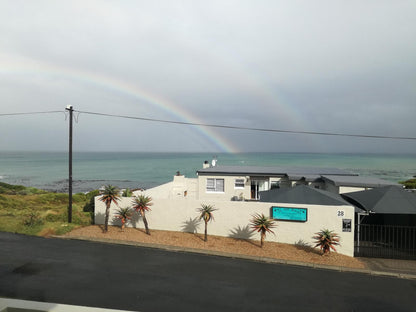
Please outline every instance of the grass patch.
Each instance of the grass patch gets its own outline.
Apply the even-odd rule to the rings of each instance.
[[[416,189],[416,178],[411,178],[413,179],[410,179],[406,181],[400,181],[399,183],[404,185],[406,189]]]
[[[67,233],[76,227],[93,224],[91,214],[94,210],[93,206],[93,199],[97,192],[95,191],[85,194],[81,193],[73,195],[72,216],[72,223],[68,225],[68,194],[48,192],[33,188],[29,188],[18,185],[10,185],[0,181],[0,231],[18,233],[30,235],[42,236],[59,235]],[[87,205],[89,211],[83,211]]]

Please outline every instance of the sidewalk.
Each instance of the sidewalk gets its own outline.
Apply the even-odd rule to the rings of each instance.
[[[152,244],[110,239],[104,239],[78,236],[76,237],[52,236],[56,238],[74,240],[84,240],[112,244],[119,244],[150,248],[162,249],[175,252],[185,252],[203,254],[223,257],[236,258],[262,262],[280,264],[301,266],[319,269],[323,269],[344,272],[352,272],[361,273],[379,276],[385,276],[408,279],[416,279],[416,260],[400,260],[394,259],[366,258],[360,257],[358,259],[364,262],[368,268],[364,269],[357,269],[337,266],[333,266],[297,261],[269,258],[252,256],[215,251],[171,246],[167,245]]]
[[[369,258],[359,257],[358,259],[364,262],[367,266],[369,270],[377,272],[383,272],[390,273],[394,275],[404,275],[415,276],[410,278],[416,278],[416,260],[403,260],[393,259],[373,258]]]

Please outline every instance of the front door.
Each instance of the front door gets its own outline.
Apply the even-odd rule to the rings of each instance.
[[[268,180],[260,179],[252,179],[251,182],[251,199],[259,200],[259,192],[268,190]]]

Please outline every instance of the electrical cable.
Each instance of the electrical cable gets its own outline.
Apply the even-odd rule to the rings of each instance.
[[[326,136],[356,137],[359,138],[385,139],[402,140],[416,140],[416,137],[396,136],[369,135],[363,134],[352,134],[344,133],[324,132],[304,131],[288,130],[279,129],[261,128],[247,127],[237,126],[232,126],[216,124],[212,124],[198,123],[178,121],[132,116],[111,114],[87,111],[73,110],[78,113],[77,118],[78,120],[79,114],[85,114],[101,116],[121,118],[163,123],[184,125],[193,126],[197,126],[217,128],[263,132],[283,133],[294,134],[319,135]],[[0,117],[5,116],[27,115],[44,114],[58,113],[62,113],[64,111],[41,111],[39,112],[32,112],[10,113],[0,113]]]
[[[3,116],[7,116],[24,115],[29,115],[42,114],[59,113],[63,113],[63,111],[43,111],[41,112],[31,112],[13,113],[0,113],[0,117]]]
[[[287,130],[276,129],[262,128],[257,128],[237,126],[231,126],[215,124],[211,124],[197,123],[187,122],[168,120],[149,118],[131,116],[111,114],[86,111],[73,110],[79,113],[102,116],[110,117],[114,117],[128,119],[140,120],[152,122],[156,122],[174,124],[194,126],[198,126],[229,129],[254,131],[261,132],[288,133],[293,134],[319,135],[328,136],[334,136],[351,137],[364,138],[383,139],[406,140],[416,140],[416,137],[394,136],[371,135],[361,134],[351,134],[343,133],[323,132],[303,131]]]

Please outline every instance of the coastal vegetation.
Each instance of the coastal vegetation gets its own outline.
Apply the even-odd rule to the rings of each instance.
[[[199,218],[200,220],[204,220],[205,226],[204,237],[204,241],[207,242],[207,226],[208,222],[213,220],[213,213],[216,209],[212,205],[202,204],[200,208],[198,208],[198,210],[200,214]]]
[[[119,208],[116,212],[116,213],[115,217],[121,220],[121,228],[123,231],[125,227],[125,223],[132,218],[132,213],[133,213],[130,207],[122,207],[124,208]]]
[[[122,197],[129,197],[133,196],[133,194],[132,190],[129,189],[129,188],[125,188],[127,189],[124,189],[122,193]]]
[[[151,197],[143,195],[138,195],[140,196],[135,197],[133,201],[133,207],[131,207],[137,211],[135,212],[138,212],[142,218],[145,226],[145,230],[147,235],[150,235],[148,224],[145,213],[151,210],[149,206],[153,205]]]
[[[331,249],[335,251],[337,251],[336,250],[335,246],[339,245],[339,239],[340,241],[338,234],[334,233],[334,232],[327,229],[324,229],[317,233],[316,233],[314,237],[312,237],[316,240],[315,243],[316,245],[313,247],[319,247],[323,253],[324,254],[330,253]]]
[[[79,226],[84,226],[92,224],[93,216],[93,212],[85,212],[84,208],[90,204],[97,192],[92,192],[85,194],[81,193],[73,195],[73,223],[67,223],[68,217],[67,213],[68,203],[68,194],[50,192],[30,187],[26,187],[19,185],[12,185],[0,182],[0,231],[19,233],[23,234],[45,236],[54,234],[59,235],[66,233]]]
[[[399,183],[403,185],[407,189],[416,189],[416,178],[414,178],[404,181],[400,181]]]
[[[120,198],[118,195],[120,190],[116,187],[111,185],[106,185],[103,190],[101,194],[100,200],[105,203],[106,207],[105,215],[104,232],[108,232],[108,226],[110,211],[110,207],[113,202],[117,205],[117,204]]]
[[[274,221],[263,214],[258,214],[258,213],[253,215],[251,220],[250,222],[252,230],[255,231],[260,232],[261,237],[260,242],[262,248],[264,245],[264,241],[267,233],[271,233],[274,234],[274,232],[270,229],[275,227],[276,226]]]

